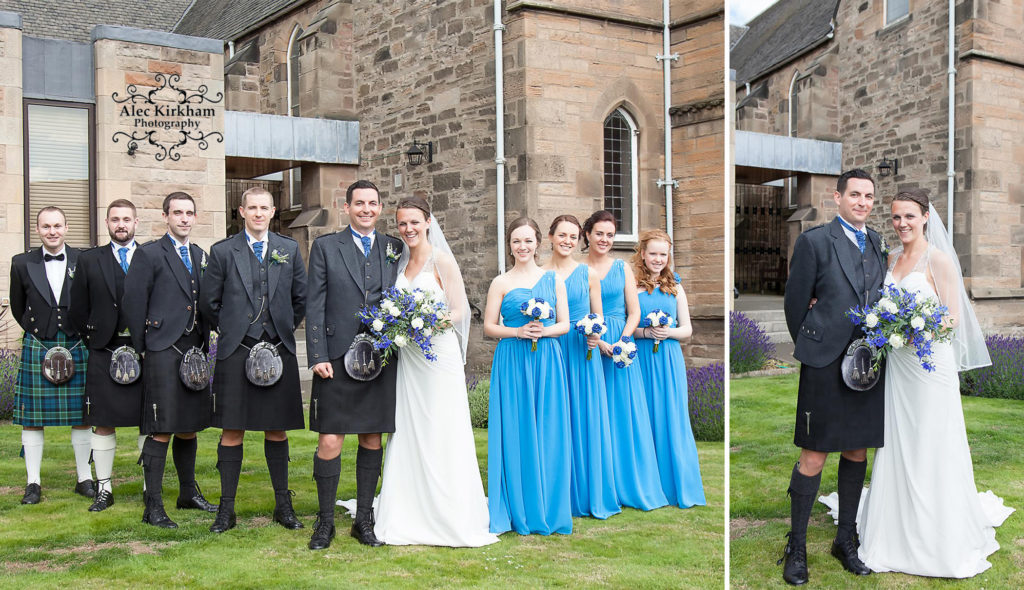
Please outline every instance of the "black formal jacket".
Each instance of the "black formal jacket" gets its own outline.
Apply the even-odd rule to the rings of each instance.
[[[191,278],[169,236],[165,236],[143,245],[136,250],[126,278],[125,293],[122,304],[127,317],[133,345],[139,351],[161,351],[167,349],[183,336],[188,328],[200,331],[204,344],[208,339],[208,328],[198,306],[201,278],[204,266],[208,263],[206,253],[197,245],[190,243],[190,256],[193,268]]]
[[[812,367],[825,367],[840,357],[853,338],[855,326],[844,313],[854,307],[877,302],[887,266],[882,249],[879,234],[867,228],[868,243],[864,254],[877,257],[881,272],[877,284],[865,284],[865,277],[857,273],[856,248],[846,247],[850,241],[837,217],[830,223],[807,230],[798,237],[791,260],[784,301],[785,316],[790,334],[795,344],[794,358]],[[818,298],[812,309],[807,309],[812,298]]]
[[[77,330],[87,342],[89,348],[99,350],[105,348],[116,335],[118,324],[127,323],[121,302],[117,297],[115,273],[124,273],[109,244],[83,251],[79,257],[75,280],[72,282],[69,315]]]
[[[252,254],[244,230],[211,246],[209,264],[202,278],[200,309],[212,329],[218,332],[217,359],[224,360],[236,350],[253,320],[253,308],[259,309],[260,293],[255,292],[252,271]],[[268,266],[269,314],[278,336],[289,352],[296,354],[294,331],[304,316],[306,303],[306,272],[297,241],[268,231],[267,251],[264,256]],[[278,260],[273,259],[276,251]]]
[[[310,254],[306,326],[307,354],[309,366],[338,359],[346,353],[360,327],[356,314],[364,302],[363,282],[365,259],[353,246],[353,237],[350,228],[346,226],[343,230],[317,238],[313,243]],[[393,286],[397,277],[397,260],[389,260],[388,249],[396,256],[401,253],[404,246],[402,241],[378,231],[370,256],[380,256],[383,289]],[[365,302],[373,306],[380,301],[381,293],[365,293]]]
[[[39,247],[14,256],[12,260],[10,283],[10,294],[11,310],[15,319],[26,333],[40,339],[53,339],[59,330],[70,336],[76,336],[77,332],[68,315],[71,285],[76,271],[79,250],[65,245],[66,269],[59,306],[54,299],[46,274],[43,258],[43,248]]]

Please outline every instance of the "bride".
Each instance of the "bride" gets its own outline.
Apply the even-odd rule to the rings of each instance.
[[[470,310],[459,268],[425,199],[416,196],[401,199],[396,214],[398,230],[407,247],[399,261],[397,288],[424,290],[449,306],[454,330],[433,335],[431,339],[436,361],[429,361],[416,345],[408,345],[399,352],[397,367],[395,433],[388,439],[381,489],[375,509],[375,534],[384,544],[477,547],[497,542],[498,538],[489,532],[489,514],[480,474],[466,391],[464,365],[470,318]]]
[[[956,578],[972,577],[992,567],[986,558],[999,548],[994,531],[1012,512],[995,494],[977,492],[960,398],[958,372],[991,364],[985,342],[965,290],[958,260],[941,221],[923,189],[897,193],[891,206],[891,220],[902,245],[891,255],[886,283],[936,299],[949,310],[948,322],[955,330],[953,342],[933,344],[934,373],[925,371],[911,346],[887,354],[884,446],[876,451],[869,490],[861,502],[858,523],[861,540],[858,557],[875,572],[895,571],[914,575]],[[834,508],[834,497],[822,500]]]

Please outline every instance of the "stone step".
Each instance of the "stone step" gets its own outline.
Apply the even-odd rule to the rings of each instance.
[[[305,382],[312,382],[313,372],[308,368],[308,360],[306,348],[306,337],[304,327],[295,331],[296,347],[296,353],[299,370],[300,381]]]
[[[792,343],[792,340],[788,331],[774,331],[767,333],[770,342],[777,344],[780,343]]]

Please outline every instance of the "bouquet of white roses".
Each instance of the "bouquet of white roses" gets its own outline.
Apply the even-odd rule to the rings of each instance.
[[[612,359],[616,368],[624,368],[629,366],[633,361],[637,353],[637,346],[629,336],[623,336],[619,341],[612,345]]]
[[[420,289],[406,290],[392,287],[383,292],[379,306],[364,305],[357,314],[361,322],[369,328],[374,338],[374,347],[381,351],[382,360],[385,365],[389,358],[397,349],[405,347],[411,342],[418,346],[428,360],[436,360],[436,356],[432,351],[431,337],[436,333],[444,332],[452,327],[445,304],[434,300],[433,295]]]
[[[574,325],[577,332],[585,337],[592,335],[602,335],[607,329],[602,317],[596,314],[591,313],[581,319]],[[587,349],[586,360],[592,360],[592,349]]]
[[[553,319],[555,315],[554,309],[543,298],[533,298],[523,303],[520,308],[522,314],[534,320],[538,321],[548,319]],[[531,351],[537,351],[537,340],[532,340]]]
[[[846,312],[847,317],[856,325],[861,326],[868,340],[878,351],[875,357],[874,367],[877,371],[881,361],[890,351],[912,345],[923,368],[931,373],[935,368],[931,361],[932,343],[950,341],[954,330],[944,322],[949,310],[932,297],[920,297],[917,293],[886,284],[881,290],[882,298],[872,306],[854,307]]]
[[[670,315],[659,309],[654,309],[641,320],[641,327],[646,328],[662,326],[671,327],[675,321]],[[653,352],[657,353],[659,349],[660,340],[654,339]]]

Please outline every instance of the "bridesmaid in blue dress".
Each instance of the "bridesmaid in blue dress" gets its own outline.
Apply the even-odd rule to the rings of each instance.
[[[632,262],[638,285],[641,319],[658,309],[675,319],[671,327],[636,328],[635,335],[638,348],[637,360],[642,372],[658,460],[662,486],[670,504],[683,508],[706,504],[700,472],[698,455],[689,417],[686,366],[679,341],[690,338],[692,331],[686,297],[678,275],[671,270],[671,240],[665,231],[649,230],[642,233]],[[653,349],[655,340],[662,341],[656,354]]]
[[[617,368],[611,358],[612,345],[624,336],[632,336],[640,320],[636,283],[632,270],[621,260],[612,258],[609,254],[613,246],[616,227],[615,219],[609,211],[597,211],[588,218],[583,227],[584,248],[589,250],[587,264],[590,272],[599,278],[603,311],[608,330],[598,345],[601,351],[604,371],[613,449],[613,467],[616,492],[621,505],[646,510],[667,506],[668,502],[661,485],[655,448],[641,372],[636,362],[624,368]]]
[[[536,263],[535,258],[542,235],[536,223],[524,217],[510,223],[506,241],[515,264],[509,271],[495,278],[489,287],[484,320],[484,335],[501,340],[496,346],[491,370],[488,436],[488,497],[491,532],[499,534],[513,529],[520,534],[568,534],[573,531],[570,501],[571,457],[568,397],[561,347],[557,339],[569,330],[567,298],[564,284],[551,271],[545,272]],[[532,298],[542,298],[556,310],[556,319],[529,321],[519,307]],[[534,341],[537,350],[530,350]]]
[[[554,271],[559,279],[564,281],[567,294],[570,331],[559,338],[566,367],[570,415],[572,459],[571,504],[573,516],[591,516],[602,519],[621,512],[614,486],[610,429],[603,369],[599,351],[594,351],[590,360],[586,359],[587,351],[596,347],[600,337],[596,335],[585,337],[575,330],[575,323],[592,312],[602,316],[600,284],[585,264],[578,263],[572,257],[579,241],[582,228],[577,218],[571,215],[563,215],[556,218],[551,225],[548,237],[552,244],[552,258],[543,268]]]

